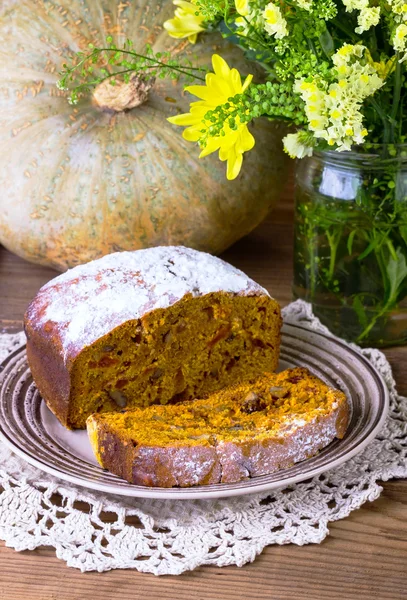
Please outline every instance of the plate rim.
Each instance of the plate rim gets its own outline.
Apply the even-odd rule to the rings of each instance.
[[[383,409],[382,413],[369,433],[354,447],[330,463],[328,468],[323,465],[312,468],[305,472],[268,483],[256,483],[256,477],[247,480],[247,486],[234,489],[221,489],[222,484],[218,484],[219,488],[215,490],[211,489],[204,490],[205,486],[194,486],[182,488],[158,488],[135,486],[133,490],[129,482],[127,487],[115,487],[114,484],[102,483],[66,473],[43,462],[28,454],[17,445],[4,433],[2,424],[0,421],[0,440],[18,456],[31,465],[62,480],[89,490],[94,490],[111,495],[117,495],[129,498],[142,498],[160,500],[197,500],[214,499],[258,494],[283,488],[304,481],[331,470],[346,462],[361,452],[375,437],[382,428],[389,413],[389,391],[383,377],[376,368],[359,350],[354,348],[342,340],[326,333],[311,329],[302,324],[288,320],[283,323],[282,334],[286,326],[304,330],[309,334],[324,338],[339,345],[347,352],[356,356],[374,376],[383,393]],[[0,378],[8,362],[25,348],[25,344],[21,344],[0,363]],[[63,488],[62,484],[58,483],[56,488]],[[301,463],[307,463],[307,459]]]

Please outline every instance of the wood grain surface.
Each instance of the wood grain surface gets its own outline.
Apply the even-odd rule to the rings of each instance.
[[[269,547],[251,564],[241,567],[203,567],[181,576],[157,577],[130,570],[82,574],[56,558],[54,548],[45,548],[18,553],[0,543],[0,600],[94,600],[98,599],[145,600],[370,600],[405,600],[407,596],[407,481],[392,481],[383,484],[384,492],[378,500],[367,504],[344,520],[331,524],[329,536],[321,545]],[[285,306],[291,299],[292,257],[292,191],[290,185],[277,208],[266,222],[223,255],[225,259],[243,270],[265,287]],[[39,287],[55,275],[54,271],[27,263],[0,247],[0,329],[11,331],[21,329],[22,317],[27,304]],[[400,392],[407,395],[407,347],[389,349],[385,352],[391,363]]]

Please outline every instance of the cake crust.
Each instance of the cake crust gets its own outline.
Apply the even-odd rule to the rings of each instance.
[[[102,258],[73,268],[51,280],[41,288],[27,310],[25,316],[25,326],[30,339],[36,333],[51,343],[57,349],[67,368],[82,350],[126,322],[139,319],[154,310],[168,308],[187,296],[197,297],[216,292],[250,296],[261,295],[269,296],[268,292],[239,270],[217,257],[182,246],[168,246],[151,248],[129,252],[120,252],[107,255]]]
[[[87,422],[89,437],[97,459],[104,468],[134,484],[155,487],[185,487],[235,482],[285,469],[314,455],[336,438],[343,438],[349,419],[349,406],[344,394],[329,387],[302,367],[275,375],[268,374],[253,382],[232,387],[210,397],[204,401],[198,400],[175,407],[150,407],[151,418],[162,418],[168,423],[179,423],[180,410],[192,414],[198,430],[203,417],[212,424],[201,430],[204,435],[175,438],[172,443],[159,437],[164,425],[159,422],[156,441],[146,438],[146,413],[130,413],[135,421],[139,420],[139,432],[128,433],[120,426],[128,417],[124,416],[111,420],[108,415],[92,415]],[[283,390],[288,394],[283,398],[266,395],[269,388]],[[213,418],[205,418],[219,410],[223,412],[217,429]],[[240,427],[239,434],[231,433],[231,422]],[[253,389],[258,399],[247,407],[247,398],[253,398]],[[244,431],[253,422],[256,427]],[[147,429],[153,423],[147,421]],[[231,414],[225,417],[225,410]]]

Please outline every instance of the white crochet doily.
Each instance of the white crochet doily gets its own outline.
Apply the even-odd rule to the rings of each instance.
[[[234,564],[240,566],[255,559],[267,544],[294,544],[320,543],[328,534],[328,522],[343,518],[366,502],[377,499],[382,489],[376,481],[407,477],[407,399],[397,396],[390,366],[382,353],[368,348],[362,352],[382,374],[390,391],[391,413],[382,432],[364,451],[340,467],[303,483],[293,485],[286,489],[260,495],[205,501],[157,501],[146,499],[127,499],[95,492],[69,484],[28,465],[0,443],[0,536],[9,546],[18,550],[31,550],[41,546],[54,546],[57,555],[69,565],[84,571],[102,571],[118,568],[133,568],[158,575],[177,574],[207,564],[221,566]],[[312,314],[310,306],[298,300],[283,311],[285,319],[306,324],[313,329],[327,331]],[[21,334],[0,334],[0,360],[25,341]],[[80,500],[87,504],[78,506]]]

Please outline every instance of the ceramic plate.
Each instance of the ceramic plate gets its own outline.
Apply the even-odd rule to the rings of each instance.
[[[0,368],[0,438],[17,454],[33,465],[60,478],[79,485],[109,493],[138,497],[148,497],[162,499],[201,499],[263,492],[304,480],[340,465],[360,451],[372,440],[383,424],[388,411],[388,391],[380,375],[364,357],[344,344],[329,337],[297,325],[285,324],[283,328],[280,369],[305,366],[331,386],[339,388],[346,394],[351,407],[351,421],[344,439],[334,441],[316,456],[279,472],[231,484],[220,484],[187,488],[150,488],[133,485],[102,469],[95,460],[85,431],[67,431],[47,408],[33,382],[26,359],[25,349],[21,348],[9,356]]]

